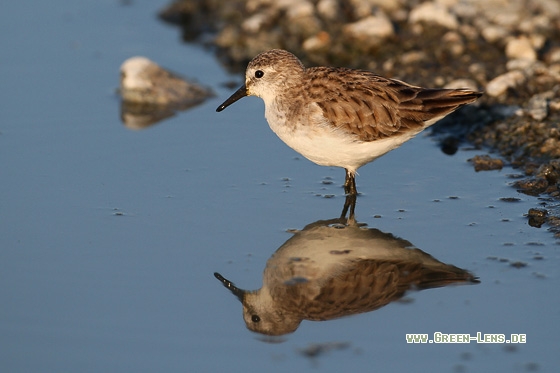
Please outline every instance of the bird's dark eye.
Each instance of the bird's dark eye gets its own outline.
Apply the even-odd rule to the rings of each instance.
[[[262,78],[264,76],[264,72],[261,70],[257,70],[255,73],[255,77],[258,78]]]
[[[261,319],[260,318],[258,315],[252,315],[251,318],[252,321],[256,323],[260,322]]]

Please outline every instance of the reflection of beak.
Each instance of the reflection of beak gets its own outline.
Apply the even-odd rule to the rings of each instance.
[[[230,281],[226,279],[221,275],[215,271],[214,276],[227,288],[243,303],[244,298],[246,291],[238,288]]]
[[[244,97],[248,95],[246,85],[244,85],[241,87],[234,93],[223,103],[215,110],[218,112],[220,112],[235,102]]]

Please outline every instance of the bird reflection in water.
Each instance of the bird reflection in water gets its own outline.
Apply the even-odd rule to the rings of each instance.
[[[243,318],[249,330],[266,335],[280,335],[295,332],[302,320],[323,321],[375,310],[401,298],[407,290],[420,290],[440,287],[460,283],[479,283],[478,279],[466,270],[439,261],[430,255],[415,247],[408,241],[384,232],[355,223],[354,213],[355,198],[346,201],[342,218],[320,221],[307,225],[303,230],[298,231],[275,252],[267,262],[263,277],[263,286],[257,291],[242,290],[218,273],[213,275],[243,303]],[[349,218],[344,218],[348,210],[352,211]]]

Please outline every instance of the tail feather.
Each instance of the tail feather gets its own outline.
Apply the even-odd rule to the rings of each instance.
[[[465,89],[419,89],[415,97],[403,102],[399,102],[399,112],[406,127],[412,127],[414,122],[423,122],[425,127],[433,124],[440,119],[456,110],[462,106],[476,101],[483,93]],[[406,125],[409,120],[411,123]]]

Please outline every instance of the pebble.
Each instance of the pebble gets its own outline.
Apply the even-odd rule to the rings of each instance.
[[[346,36],[353,39],[356,39],[363,43],[362,45],[366,47],[370,47],[378,45],[385,39],[394,35],[394,30],[393,25],[383,11],[378,10],[375,15],[372,15],[361,20],[344,26],[343,31]]]
[[[517,70],[524,71],[530,73],[539,63],[539,61],[534,61],[527,59],[509,59],[506,64],[506,68],[508,71]]]
[[[560,18],[560,2],[557,1],[559,0],[538,0],[533,2],[535,3],[533,4],[535,8],[543,14],[547,14],[551,18],[556,19]]]
[[[496,170],[500,170],[503,168],[504,164],[502,160],[498,158],[493,158],[488,155],[477,155],[469,160],[474,166],[476,172],[483,171]]]
[[[556,131],[555,137],[553,137],[547,138],[544,142],[540,148],[541,153],[546,154],[550,154],[551,158],[552,157],[560,158],[560,134],[557,128]]]
[[[537,171],[536,176],[545,178],[550,184],[557,184],[560,179],[560,160],[556,160],[546,164],[541,165]]]
[[[396,12],[402,9],[402,3],[401,1],[389,0],[365,0],[372,4],[374,6],[382,9],[387,12]]]
[[[526,77],[521,71],[517,70],[513,70],[499,76],[491,80],[487,85],[485,90],[488,95],[495,97],[500,96],[506,93],[509,88],[514,88],[522,84],[526,81]]]
[[[529,220],[529,224],[530,226],[539,228],[546,222],[548,215],[548,211],[544,209],[531,208],[530,210],[529,208],[527,215]]]
[[[353,16],[356,19],[360,19],[365,18],[371,15],[372,13],[372,4],[367,0],[349,0],[349,3],[351,7]]]
[[[424,22],[430,24],[436,24],[451,29],[458,29],[459,23],[455,15],[449,11],[449,9],[440,3],[430,2],[424,2],[413,8],[409,16],[409,23],[415,23]]]
[[[495,43],[506,38],[510,33],[503,27],[495,25],[486,25],[480,29],[482,29],[481,33],[483,37],[487,42],[491,43]]]
[[[454,31],[450,31],[443,35],[442,40],[446,47],[446,49],[450,51],[452,55],[457,56],[457,57],[463,55],[465,50],[465,46],[463,40],[461,36],[458,32]]]
[[[553,92],[544,92],[546,93],[536,94],[532,96],[527,105],[526,110],[527,114],[536,120],[541,121],[548,116],[548,99],[552,98]]]
[[[262,12],[264,13],[257,13],[250,17],[245,20],[241,25],[242,29],[247,32],[251,33],[255,33],[259,32],[264,25],[268,22],[270,18],[269,14]]]
[[[505,51],[506,55],[509,59],[523,59],[531,61],[535,61],[537,59],[537,55],[529,38],[525,36],[520,36],[512,39],[507,42]]]
[[[317,4],[317,11],[320,16],[328,20],[332,21],[337,19],[339,11],[339,4],[337,0],[320,0]]]
[[[546,57],[547,62],[552,63],[559,63],[560,61],[560,47],[552,47],[548,52],[545,57]]]
[[[540,177],[536,177],[538,178],[527,179],[516,181],[513,185],[521,192],[530,195],[538,195],[546,190],[549,185],[547,179]]]
[[[303,49],[309,52],[315,52],[327,49],[330,45],[331,39],[329,34],[323,31],[322,31],[317,34],[305,40],[302,45]]]
[[[415,64],[426,59],[427,57],[426,53],[423,51],[418,50],[414,50],[409,52],[403,53],[400,57],[400,62],[406,65],[413,64]]]
[[[300,0],[295,2],[286,8],[286,15],[288,19],[293,20],[297,18],[313,16],[314,14],[314,5],[308,1],[302,0],[304,1]]]

